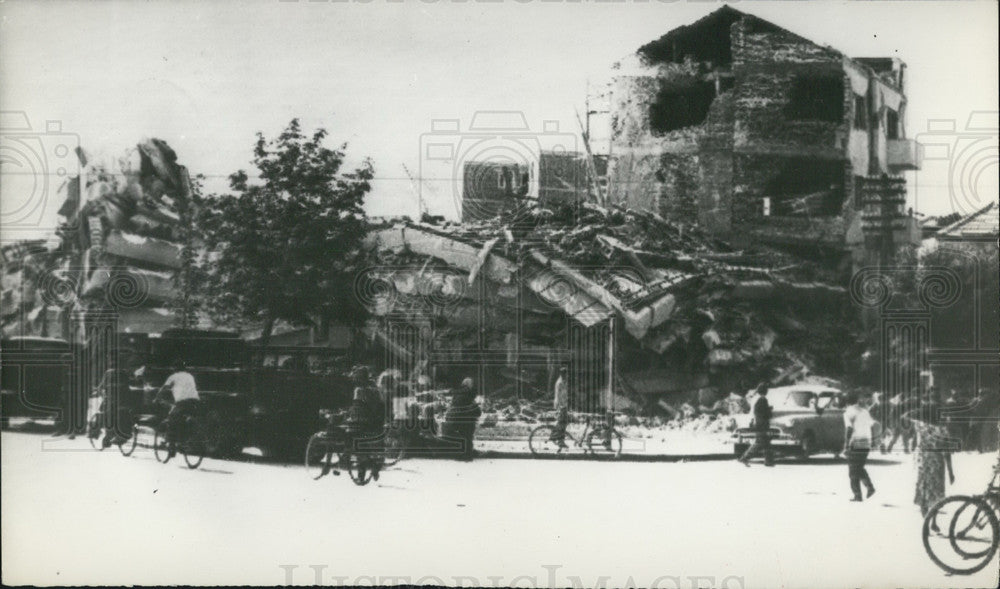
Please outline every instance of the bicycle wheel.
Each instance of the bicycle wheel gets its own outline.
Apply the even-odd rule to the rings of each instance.
[[[129,457],[134,451],[137,445],[137,441],[139,429],[137,425],[134,425],[132,429],[131,436],[129,439],[124,440],[119,443],[119,450],[124,457]]]
[[[193,419],[189,419],[187,428],[188,432],[187,440],[181,446],[182,451],[186,465],[191,469],[196,469],[203,461],[206,451],[206,433],[202,424],[198,421]]]
[[[87,437],[89,442],[93,449],[100,451],[105,450],[102,441],[102,432],[101,413],[96,414],[92,415],[88,421],[87,432]]]
[[[339,464],[338,444],[325,432],[319,432],[311,436],[307,444],[305,460],[305,466],[309,475],[313,480],[317,480],[335,470]]]
[[[966,559],[978,559],[983,558],[988,561],[997,549],[998,543],[998,535],[996,527],[998,523],[993,507],[981,497],[977,497],[959,507],[951,521],[948,532],[949,540],[954,551]]]
[[[389,428],[386,432],[383,442],[384,446],[383,453],[383,467],[391,467],[398,463],[405,455],[405,439],[402,431],[396,428]]]
[[[351,479],[356,485],[363,486],[368,484],[373,479],[373,466],[369,457],[352,453],[345,457],[348,464],[348,468]]]
[[[158,462],[165,463],[169,460],[169,451],[165,433],[158,428],[154,431],[154,439],[153,443],[154,455]]]
[[[933,562],[949,573],[967,575],[977,572],[985,567],[991,561],[997,550],[998,538],[1000,538],[1000,524],[991,506],[979,497],[953,496],[941,500],[930,509],[925,518],[922,533],[925,549]],[[964,537],[952,539],[951,535],[953,530],[958,533],[962,533]],[[983,522],[982,528],[974,525],[981,517]],[[965,554],[977,554],[980,556],[970,557]],[[956,544],[962,549],[955,549]]]
[[[605,432],[598,430],[593,430],[587,434],[586,441],[586,446],[591,453],[609,456],[616,458],[620,456],[622,451],[622,435],[616,430],[612,430],[610,439],[605,440]]]
[[[529,435],[529,448],[533,456],[556,455],[568,450],[567,440],[572,441],[568,434],[564,434],[560,444],[560,440],[555,439],[557,430],[554,426],[548,425],[542,425],[533,429]]]

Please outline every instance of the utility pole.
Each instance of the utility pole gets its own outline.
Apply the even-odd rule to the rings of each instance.
[[[410,180],[413,189],[418,200],[418,220],[422,219],[423,215],[427,212],[425,205],[421,188],[417,183],[414,177],[404,163],[402,166],[407,175]]]
[[[616,342],[615,333],[615,317],[612,313],[608,323],[607,358],[607,380],[606,403],[606,411],[609,416],[614,409],[614,374],[615,346]]]

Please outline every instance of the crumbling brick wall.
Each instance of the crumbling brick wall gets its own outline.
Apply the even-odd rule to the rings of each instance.
[[[729,91],[709,98],[704,119],[698,123],[666,131],[653,120],[661,107],[675,107],[676,103],[664,106],[659,103],[675,88],[690,89],[700,66],[691,62],[656,66],[648,76],[624,76],[616,79],[612,119],[614,148],[610,194],[612,201],[634,208],[653,211],[673,220],[684,223],[700,223],[711,226],[728,223],[734,102]],[[705,97],[698,90],[691,95],[692,112],[704,107]],[[665,124],[676,124],[676,119]]]
[[[694,222],[724,238],[744,240],[756,235],[765,243],[772,237],[844,249],[847,230],[856,219],[858,210],[857,178],[869,174],[867,134],[854,129],[857,77],[866,75],[863,68],[840,53],[757,18],[725,7],[689,26],[676,29],[637,50],[638,71],[617,78],[612,94],[613,144],[611,194],[613,202],[657,212],[677,222]],[[715,83],[708,110],[702,111],[705,84]],[[768,198],[769,217],[765,218],[764,198]]]

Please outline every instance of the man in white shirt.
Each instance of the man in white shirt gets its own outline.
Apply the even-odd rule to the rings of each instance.
[[[568,372],[566,367],[562,366],[554,386],[554,408],[557,413],[557,419],[553,433],[552,439],[558,443],[560,450],[567,448],[565,441],[566,429],[568,425],[568,380],[567,376]]]
[[[187,371],[183,360],[174,365],[174,371],[166,380],[158,393],[156,397],[161,398],[164,392],[168,390],[172,393],[173,403],[166,420],[168,444],[168,459],[176,455],[176,443],[178,439],[183,439],[187,432],[180,431],[188,416],[194,417],[198,414],[200,407],[200,399],[194,377]]]
[[[872,446],[873,432],[876,423],[872,418],[869,412],[860,402],[860,397],[858,393],[852,392],[847,395],[848,407],[844,410],[845,437],[844,453],[848,461],[850,485],[853,493],[851,501],[862,502],[861,489],[862,482],[867,490],[867,497],[874,495],[875,489],[865,467],[868,455]]]

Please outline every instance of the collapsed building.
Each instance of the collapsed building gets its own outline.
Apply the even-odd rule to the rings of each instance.
[[[615,65],[610,100],[611,126],[610,201],[631,208],[650,210],[679,223],[695,224],[736,244],[758,243],[795,248],[800,254],[809,251],[849,266],[866,264],[866,251],[877,250],[865,234],[864,222],[889,217],[893,243],[914,247],[920,242],[917,222],[901,213],[906,198],[902,172],[920,168],[921,146],[905,136],[905,65],[897,58],[850,58],[831,48],[821,46],[765,20],[725,6],[694,23],[673,30],[639,48],[635,54]]]
[[[373,315],[366,331],[384,352],[385,364],[405,375],[436,370],[436,380],[455,381],[472,375],[491,396],[544,398],[559,366],[570,366],[577,410],[632,407],[651,409],[677,393],[708,392],[723,394],[751,386],[758,378],[777,382],[810,372],[844,374],[859,353],[853,331],[853,311],[844,287],[836,286],[820,266],[803,263],[776,249],[759,247],[734,250],[699,229],[674,224],[654,213],[586,204],[579,206],[530,207],[476,223],[446,226],[407,222],[374,230],[369,242],[380,251],[382,263],[359,278],[358,293]]]
[[[546,205],[574,204],[588,199],[592,191],[589,182],[588,159],[585,154],[573,151],[556,152],[542,150],[537,155],[537,169],[534,161],[466,161],[462,169],[462,222],[475,222],[490,218],[523,205],[528,200]],[[607,157],[593,158],[594,170],[598,178],[607,178]]]
[[[184,265],[184,246],[190,221],[183,219],[194,199],[193,185],[185,167],[177,163],[177,156],[165,142],[156,138],[142,141],[121,157],[101,162],[90,160],[80,151],[81,174],[68,180],[59,190],[66,198],[58,212],[65,220],[56,231],[61,241],[53,250],[33,255],[45,257],[33,274],[16,280],[19,294],[8,293],[5,279],[5,297],[18,312],[4,319],[5,335],[26,335],[39,333],[81,342],[88,339],[88,325],[97,317],[115,332],[158,333],[185,322],[197,322],[197,318],[186,317],[180,294],[185,291],[176,283],[183,273],[176,272]],[[9,271],[24,273],[24,263],[7,265]]]
[[[454,380],[458,373],[480,377],[484,389],[531,397],[549,390],[556,365],[570,365],[578,410],[638,404],[650,410],[681,393],[743,391],[758,380],[789,381],[812,372],[850,380],[862,373],[868,339],[861,315],[848,292],[853,271],[865,266],[891,263],[903,251],[916,249],[921,235],[918,220],[905,211],[905,172],[920,167],[921,146],[905,137],[905,65],[896,58],[851,58],[763,20],[726,6],[639,48],[635,55],[614,66],[609,105],[611,132],[608,154],[581,153],[539,154],[536,170],[531,162],[472,161],[464,163],[462,225],[403,224],[375,231],[372,240],[388,261],[358,282],[374,316],[368,334],[384,348],[386,363],[403,371],[437,369]]]

